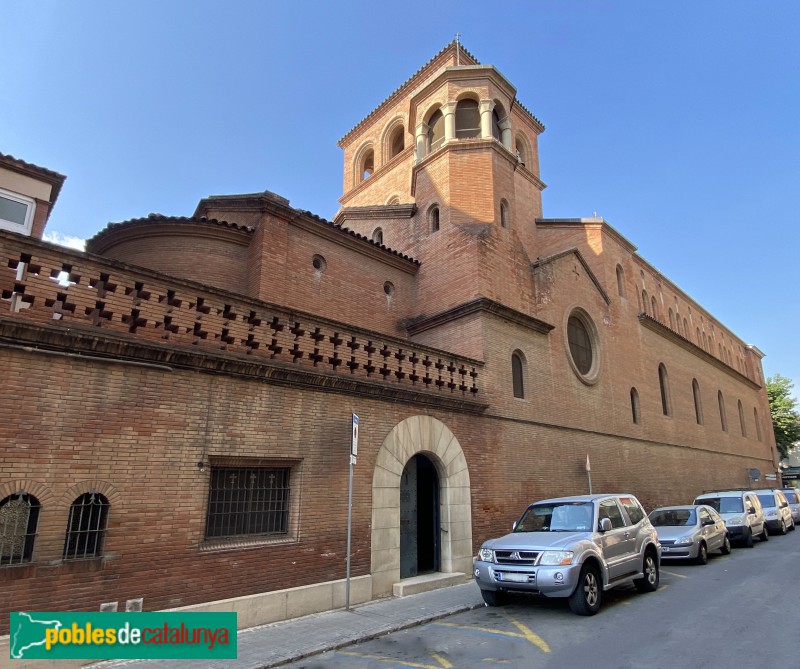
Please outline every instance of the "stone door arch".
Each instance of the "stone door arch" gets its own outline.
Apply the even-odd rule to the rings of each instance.
[[[438,475],[440,488],[439,513],[441,528],[440,571],[446,573],[471,573],[472,561],[471,502],[469,473],[465,456],[457,439],[444,423],[430,416],[418,415],[403,420],[390,431],[377,454],[372,487],[371,569],[373,597],[391,594],[393,584],[400,580],[400,492],[401,476],[407,462],[416,454],[424,454],[433,463]]]

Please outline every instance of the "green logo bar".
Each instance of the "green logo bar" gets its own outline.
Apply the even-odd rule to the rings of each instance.
[[[64,613],[42,612],[11,612],[10,617],[10,659],[237,659],[237,613],[120,612]]]

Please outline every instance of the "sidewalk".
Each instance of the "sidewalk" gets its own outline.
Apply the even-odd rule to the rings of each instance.
[[[91,665],[92,669],[110,669],[123,666],[138,669],[197,669],[199,663],[210,669],[264,669],[277,666],[438,619],[442,617],[484,606],[480,593],[473,582],[457,585],[403,597],[394,597],[377,600],[354,607],[349,611],[337,610],[242,630],[238,633],[238,659],[212,663],[194,660],[108,661]]]

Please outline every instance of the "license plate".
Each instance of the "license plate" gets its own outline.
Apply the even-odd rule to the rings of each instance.
[[[529,575],[526,573],[504,572],[500,575],[502,576],[501,580],[507,582],[512,582],[527,583],[529,579]]]

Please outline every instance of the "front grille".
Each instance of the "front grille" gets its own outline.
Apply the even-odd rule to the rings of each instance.
[[[530,566],[534,565],[539,554],[539,551],[511,550],[495,550],[495,557],[497,564],[509,565]]]
[[[668,540],[660,539],[660,544],[663,545],[670,546],[674,544],[676,542],[673,540]]]

